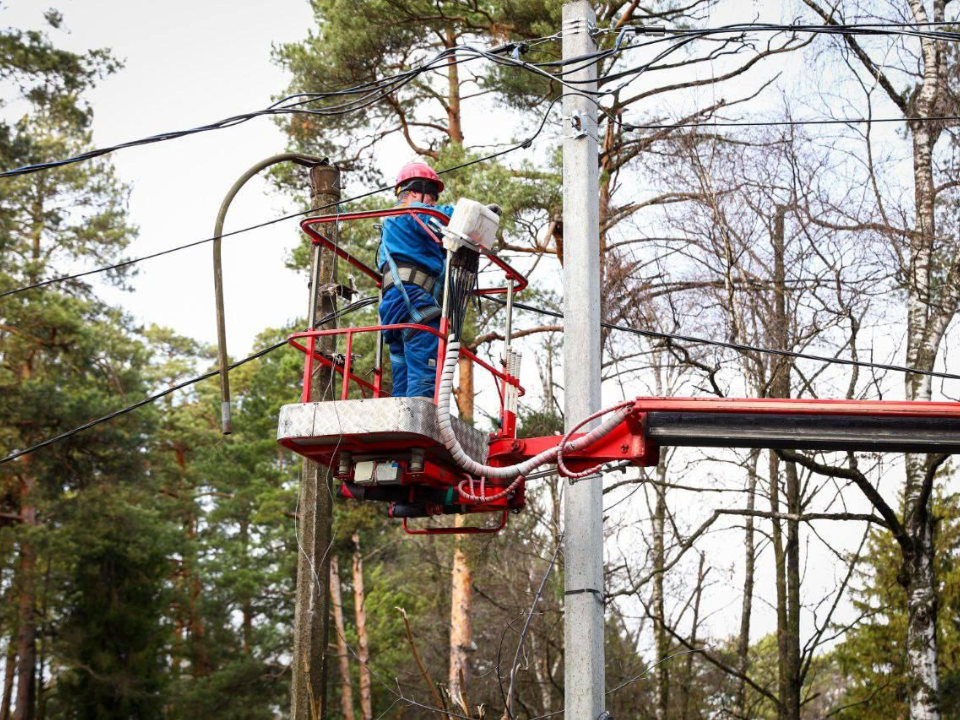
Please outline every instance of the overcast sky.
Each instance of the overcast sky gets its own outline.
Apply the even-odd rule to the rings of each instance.
[[[265,106],[286,87],[287,76],[271,59],[272,44],[302,39],[313,18],[305,0],[273,0],[266,2],[223,0],[148,2],[141,0],[68,0],[54,4],[64,15],[66,32],[49,30],[54,44],[77,51],[106,46],[126,65],[87,96],[95,111],[93,137],[95,146],[109,145],[168,130],[183,129]],[[112,158],[121,179],[131,186],[130,217],[141,231],[126,252],[131,258],[211,235],[221,199],[234,180],[256,161],[285,149],[285,138],[271,118],[259,118],[237,127],[115,153]],[[296,222],[291,221],[225,240],[225,275],[232,355],[246,351],[259,329],[286,322],[304,311],[306,292],[283,267],[284,253],[299,240]],[[101,288],[102,296],[125,308],[141,321],[169,326],[178,332],[209,342],[215,341],[210,244],[141,264],[130,294]],[[296,209],[288,200],[270,192],[262,180],[252,180],[231,208],[226,230],[254,224]],[[23,28],[43,28],[42,13],[49,5],[31,0],[14,0],[0,14],[3,24]]]

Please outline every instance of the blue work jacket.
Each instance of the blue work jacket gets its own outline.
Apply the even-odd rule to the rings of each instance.
[[[439,276],[443,273],[444,255],[444,248],[431,238],[411,215],[402,215],[384,219],[381,240],[381,246],[377,259],[378,268],[383,268],[388,264],[384,251],[384,245],[396,263],[417,265],[435,276]],[[419,207],[437,210],[450,217],[453,212],[453,206],[447,205],[431,206],[423,203],[415,202],[406,205],[410,207]],[[431,228],[432,218],[423,214],[419,219]]]

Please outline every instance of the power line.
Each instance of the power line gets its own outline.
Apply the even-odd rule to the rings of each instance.
[[[217,235],[163,250],[156,253],[77,273],[52,278],[9,290],[0,293],[0,299],[30,290],[118,269],[141,262],[212,242],[217,239]],[[556,97],[550,102],[536,131],[528,138],[519,143],[499,151],[440,170],[437,174],[448,174],[474,165],[492,160],[520,149],[529,148],[542,133],[551,112],[560,98]],[[346,204],[394,189],[393,185],[385,186],[333,203],[271,219],[257,224],[221,234],[221,238],[231,237],[326,209],[338,204]]]
[[[893,371],[954,380],[960,380],[960,375],[944,372],[923,370],[907,366],[869,362],[836,357],[831,357],[730,342],[680,334],[634,328],[601,321],[603,328],[634,334],[645,337],[673,340],[693,344],[700,344],[721,347],[741,352],[752,352],[782,356],[819,362]],[[555,318],[564,318],[562,313],[521,303],[513,302],[513,308],[528,311]],[[505,306],[505,301],[489,296],[482,296],[485,300]]]
[[[929,117],[907,116],[896,118],[861,118],[854,117],[848,118],[813,120],[749,121],[723,121],[704,123],[644,124],[621,123],[623,130],[699,128],[745,127],[766,127],[789,126],[855,124],[930,122],[951,122],[960,121],[960,115],[942,115]]]
[[[126,407],[103,416],[24,449],[15,452],[0,460],[0,466],[18,458],[71,437],[79,433],[132,412],[186,387],[219,375],[221,370],[217,369],[184,381]],[[376,296],[356,301],[335,312],[329,314],[317,322],[317,327],[350,313],[377,302]],[[232,370],[269,353],[287,344],[287,340],[283,340],[230,365],[228,369]]]
[[[232,127],[261,116],[302,114],[326,117],[356,112],[371,106],[410,83],[421,74],[475,59],[484,58],[496,64],[514,66],[538,74],[573,90],[580,81],[564,81],[563,75],[577,71],[586,63],[596,62],[629,49],[635,49],[660,42],[681,41],[649,63],[598,80],[602,82],[618,77],[637,76],[668,53],[693,40],[722,34],[756,32],[808,32],[817,34],[840,35],[912,36],[940,40],[959,41],[960,33],[949,31],[914,30],[908,28],[921,26],[903,23],[850,25],[783,25],[750,23],[698,29],[677,29],[632,25],[597,31],[602,34],[617,32],[618,37],[614,47],[574,58],[543,63],[525,63],[518,56],[531,46],[557,39],[559,34],[509,43],[489,50],[463,45],[445,49],[420,65],[392,76],[369,81],[345,89],[288,95],[264,109],[236,115],[210,123],[186,129],[165,132],[93,150],[63,159],[17,167],[0,172],[0,179],[47,170],[101,157],[123,149],[162,142],[204,132]],[[670,34],[662,39],[640,44],[621,44],[627,32],[638,34]],[[315,109],[305,109],[306,105],[335,98],[358,96],[338,105]],[[581,65],[554,74],[542,68],[563,67],[577,63]],[[598,90],[587,93],[601,95],[609,91]],[[455,59],[460,52],[468,56],[463,59]],[[514,52],[514,57],[504,56],[504,52]]]
[[[939,122],[960,121],[960,115],[925,117],[910,116],[899,118],[855,118],[812,120],[760,121],[724,121],[707,123],[637,124],[621,122],[623,130],[648,130],[694,128],[757,127],[890,123],[909,122]],[[153,259],[214,241],[216,236],[203,239],[118,263],[68,275],[60,276],[10,290],[0,292],[0,299],[30,290],[118,269],[144,261]],[[325,205],[279,217],[230,232],[223,233],[220,237],[225,238],[259,229],[328,208],[333,205]],[[524,142],[511,148],[438,171],[441,174],[453,172],[506,154],[527,146],[541,134],[545,122],[541,122],[540,128]],[[340,204],[354,202],[393,189],[392,185],[382,187],[342,200]],[[556,101],[555,99],[546,113],[549,113]]]
[[[750,24],[734,24],[712,28],[688,29],[684,28],[670,29],[660,26],[627,25],[596,31],[601,34],[618,34],[613,50],[599,51],[596,59],[585,58],[592,62],[623,50],[639,48],[665,42],[675,43],[645,64],[597,78],[600,84],[628,76],[628,81],[615,90],[599,89],[591,93],[599,96],[616,92],[667,56],[695,40],[733,33],[743,36],[750,32],[796,33],[801,32],[830,35],[905,36],[955,42],[960,41],[960,33],[952,31],[932,31],[901,29],[911,27],[906,24],[892,24],[886,27],[878,24],[870,25],[842,25],[838,24],[820,25],[748,23]],[[656,34],[664,37],[644,43],[621,45],[629,32],[637,34]]]
[[[209,131],[233,127],[258,117],[291,114],[300,114],[328,117],[356,112],[371,106],[410,83],[423,73],[450,68],[450,64],[460,64],[476,59],[503,60],[498,54],[555,38],[551,36],[498,46],[488,51],[467,45],[461,45],[445,49],[420,65],[392,76],[362,83],[346,89],[320,92],[298,93],[286,96],[265,109],[239,114],[210,123],[182,130],[169,131],[93,150],[66,158],[14,168],[0,172],[0,178],[13,177],[52,169],[101,157],[123,149],[162,142]],[[312,110],[304,106],[337,97],[359,95],[359,97],[341,104]],[[466,54],[465,58],[457,59],[458,53]]]
[[[600,30],[602,34],[634,32],[640,34],[664,34],[676,37],[697,37],[732,33],[765,32],[779,33],[784,32],[837,35],[884,36],[901,36],[948,41],[960,41],[960,32],[952,31],[917,29],[927,27],[958,26],[960,23],[942,23],[849,23],[812,24],[798,23],[785,24],[771,23],[735,23],[709,28],[667,28],[663,26],[639,25],[628,25]]]

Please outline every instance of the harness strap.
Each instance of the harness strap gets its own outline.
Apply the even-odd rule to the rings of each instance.
[[[381,243],[381,248],[390,269],[390,276],[384,273],[382,285],[382,290],[386,290],[388,277],[392,280],[391,285],[395,285],[400,292],[413,322],[417,324],[426,324],[440,316],[441,310],[437,305],[434,297],[435,304],[433,308],[418,309],[414,306],[404,285],[401,268],[397,264],[385,243]],[[402,333],[405,339],[411,337],[412,331],[405,329]]]
[[[397,269],[397,274],[401,282],[417,285],[427,293],[432,295],[438,281],[437,277],[415,266],[398,264]],[[389,268],[383,268],[382,290],[385,292],[388,288],[397,284],[391,267],[389,272],[384,272]]]

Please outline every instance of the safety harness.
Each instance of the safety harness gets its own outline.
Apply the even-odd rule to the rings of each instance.
[[[412,264],[397,263],[397,274],[401,282],[417,285],[427,293],[432,295],[435,287],[440,281],[437,277],[427,272],[420,267]],[[395,275],[391,267],[391,272],[383,276],[382,285],[382,289],[384,292],[389,288],[400,283],[396,282]],[[389,251],[385,250],[385,254]]]
[[[413,265],[399,265],[392,256],[385,242],[384,244],[381,229],[381,249],[389,267],[390,273],[383,272],[382,289],[384,293],[390,286],[396,286],[400,292],[411,318],[415,324],[426,324],[440,316],[442,311],[436,299],[442,288],[436,277]],[[434,308],[415,308],[403,283],[410,283],[420,287],[434,300]],[[406,329],[402,333],[405,340],[409,338],[413,331]]]

